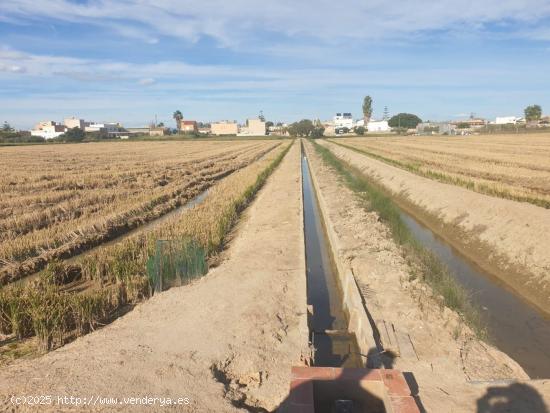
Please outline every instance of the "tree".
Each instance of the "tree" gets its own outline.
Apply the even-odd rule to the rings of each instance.
[[[362,136],[364,135],[366,131],[365,127],[361,126],[359,126],[355,128],[355,133],[358,135]]]
[[[2,128],[2,132],[13,132],[13,129],[10,124],[6,121],[4,121]]]
[[[466,122],[460,122],[459,124],[458,122],[457,128],[460,129],[468,129],[470,126],[470,124]]]
[[[527,107],[526,107],[524,111],[526,121],[537,121],[541,119],[542,115],[542,109],[540,105],[532,105]]]
[[[66,132],[58,137],[59,141],[70,142],[80,142],[84,139],[86,135],[84,131],[78,127],[76,127],[66,131]]]
[[[304,119],[289,125],[288,129],[288,133],[292,136],[296,136],[305,137],[309,136],[314,130],[315,128],[312,121],[308,119]]]
[[[362,107],[364,118],[367,122],[371,118],[373,109],[372,108],[372,104],[373,102],[371,97],[367,95],[364,98]]]
[[[321,126],[316,126],[311,132],[311,137],[315,139],[318,138],[322,138],[324,135],[325,128]]]
[[[267,121],[266,124],[266,128],[269,128],[275,125],[274,124],[272,121]]]
[[[390,119],[388,123],[390,127],[394,128],[398,128],[415,129],[418,124],[423,121],[417,116],[413,114],[405,113],[400,113],[394,116]]]
[[[176,127],[179,135],[181,129],[181,125],[180,123],[183,118],[182,112],[180,110],[176,110],[173,114],[173,118],[176,122]]]

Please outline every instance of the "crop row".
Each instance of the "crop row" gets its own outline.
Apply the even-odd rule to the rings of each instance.
[[[0,333],[12,335],[20,340],[32,336],[37,336],[40,349],[47,350],[61,345],[110,321],[130,306],[151,295],[151,285],[147,270],[147,263],[155,253],[155,244],[158,239],[168,238],[175,240],[194,239],[206,252],[208,257],[213,258],[222,248],[226,235],[235,223],[240,213],[248,204],[286,154],[291,145],[280,145],[259,159],[225,178],[212,187],[203,203],[176,218],[169,219],[156,229],[124,240],[114,245],[102,248],[84,257],[73,264],[51,263],[38,279],[23,285],[10,285],[0,288]]]
[[[267,145],[259,145],[251,150],[194,163],[197,170],[183,175],[172,183],[153,193],[144,192],[138,200],[132,199],[127,203],[122,202],[116,209],[100,204],[103,214],[74,221],[63,222],[24,234],[13,239],[7,239],[0,243],[0,282],[6,283],[41,269],[50,261],[69,257],[106,241],[161,216],[183,204],[210,186],[217,180],[245,166],[274,147],[273,143]]]

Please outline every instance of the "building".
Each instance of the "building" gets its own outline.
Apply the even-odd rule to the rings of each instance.
[[[69,118],[64,119],[64,125],[69,129],[78,128],[82,130],[86,129],[85,128],[85,121],[82,119],[80,119],[73,117]]]
[[[39,122],[34,128],[31,132],[31,136],[38,136],[42,137],[46,139],[52,139],[57,137],[63,134],[67,131],[67,127],[58,123],[54,121],[45,121],[43,122]]]
[[[451,125],[456,126],[467,124],[469,129],[470,128],[478,128],[486,126],[488,122],[484,119],[478,118],[469,118],[471,119],[461,120],[451,122]]]
[[[525,119],[521,117],[509,116],[505,116],[507,117],[496,117],[495,124],[500,125],[512,124],[525,123]]]
[[[182,120],[184,119],[180,120],[180,131],[184,133],[193,133],[198,132],[198,126],[196,121],[192,120]]]
[[[140,135],[149,134],[150,130],[150,128],[148,127],[127,127],[126,129],[125,127],[126,134],[136,135]]]
[[[152,136],[165,136],[165,128],[163,127],[152,127],[150,128],[149,129],[149,135]]]
[[[246,126],[241,128],[239,135],[246,136],[266,136],[266,122],[259,119],[247,119]]]
[[[355,126],[353,118],[351,113],[337,113],[333,118],[334,129],[336,134],[343,133],[346,128],[349,132]]]
[[[239,128],[237,122],[224,121],[213,123],[211,125],[211,133],[214,135],[237,135],[239,132]]]
[[[391,128],[386,120],[378,121],[376,121],[372,120],[367,123],[367,131],[370,132],[391,132]]]
[[[111,133],[118,132],[120,125],[116,123],[101,123],[85,122],[84,125],[84,130],[87,132],[104,132]]]
[[[416,133],[420,135],[442,134],[449,135],[454,135],[456,132],[456,126],[455,126],[448,122],[424,122],[417,125],[416,129]]]

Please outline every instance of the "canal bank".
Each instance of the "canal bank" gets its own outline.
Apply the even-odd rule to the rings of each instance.
[[[409,200],[414,197],[413,188],[401,187],[402,191],[396,194],[388,189],[385,185],[386,180],[379,175],[373,176],[373,171],[369,170],[363,174],[376,187],[387,194],[398,208],[402,221],[416,240],[446,266],[455,282],[467,293],[469,301],[478,309],[480,324],[487,329],[488,341],[519,363],[531,378],[550,378],[550,351],[547,344],[550,339],[550,318],[537,307],[524,300],[507,284],[480,265],[470,259],[471,255],[466,255],[457,247],[457,242],[448,237],[447,227],[441,224],[424,209],[417,206]],[[361,160],[370,164],[370,158],[331,144],[325,146],[340,159],[363,171],[365,167],[360,165]],[[465,233],[462,240],[468,244],[468,237]]]
[[[343,300],[343,290],[337,268],[333,258],[325,227],[322,213],[319,206],[307,159],[302,149],[301,163],[304,223],[304,233],[306,260],[307,302],[309,310],[308,319],[308,324],[310,332],[310,340],[313,350],[313,365],[327,367],[364,367],[366,359],[361,356],[361,351],[354,333],[348,330],[350,318],[350,308],[345,308]]]
[[[411,389],[416,388],[416,392],[427,411],[453,412],[467,412],[476,411],[478,399],[486,399],[493,389],[501,389],[503,395],[514,391],[513,383],[519,382],[527,388],[534,389],[530,394],[550,402],[550,384],[546,381],[526,381],[528,377],[518,364],[498,349],[477,339],[467,328],[459,328],[462,324],[458,315],[449,309],[443,308],[428,287],[417,280],[410,280],[410,268],[399,247],[395,244],[387,227],[376,213],[366,210],[357,196],[342,183],[335,171],[329,168],[316,152],[310,143],[306,143],[305,148],[313,175],[319,183],[317,194],[321,203],[326,204],[326,224],[336,234],[334,247],[338,260],[349,266],[361,291],[362,296],[377,325],[384,330],[385,345],[396,353],[390,364],[394,368],[406,372]]]

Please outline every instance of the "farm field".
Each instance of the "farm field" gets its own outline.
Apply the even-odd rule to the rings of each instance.
[[[458,185],[451,185],[417,174],[355,150],[323,139],[320,144],[327,148],[336,156],[359,170],[383,188],[404,209],[442,237],[461,253],[489,274],[505,284],[547,314],[550,314],[550,277],[548,273],[550,266],[550,257],[546,243],[550,229],[550,214],[548,209],[528,203],[481,194]]]
[[[524,135],[463,136],[412,137],[376,137],[335,139],[331,141],[353,148],[378,159],[420,175],[442,182],[458,185],[485,194],[530,203],[550,209],[550,134],[530,134]]]
[[[222,248],[226,234],[235,223],[240,213],[281,160],[290,144],[258,142],[252,146],[246,145],[237,145],[237,152],[231,155],[237,159],[217,173],[222,175],[197,182],[182,180],[183,189],[190,188],[184,195],[187,199],[208,187],[208,192],[201,203],[181,214],[168,217],[153,229],[141,232],[108,246],[97,248],[88,254],[77,257],[69,264],[59,260],[50,263],[45,270],[26,283],[10,283],[0,288],[0,336],[14,342],[0,351],[0,362],[6,362],[28,351],[49,350],[91,331],[98,325],[106,323],[124,313],[125,309],[150,296],[155,283],[155,272],[152,267],[157,239],[172,240],[178,254],[197,267],[187,272],[193,277],[202,275]],[[214,149],[214,153],[231,153],[228,147]],[[215,157],[201,162],[209,164],[217,162]],[[27,346],[30,337],[37,337],[31,344]],[[201,177],[201,169],[196,169],[195,174]],[[225,177],[227,170],[235,172]],[[178,286],[183,281],[178,278]]]
[[[276,146],[276,141],[244,141],[222,142],[101,143],[97,144],[36,147],[12,147],[0,148],[0,272],[0,283],[5,283],[42,269],[50,260],[69,257],[167,213],[203,191],[217,180],[250,163]]]

